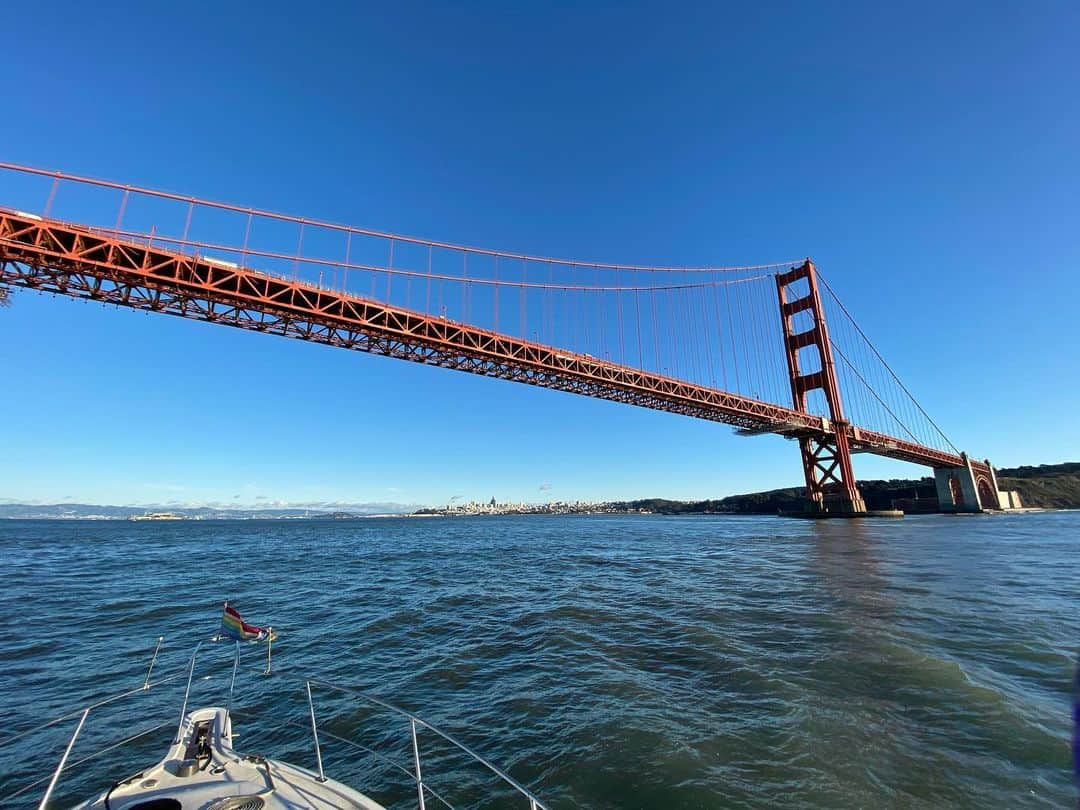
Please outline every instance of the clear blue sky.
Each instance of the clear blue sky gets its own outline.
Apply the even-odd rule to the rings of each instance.
[[[517,8],[488,4],[330,6],[262,3],[224,11],[215,4],[15,4],[6,10],[3,159],[372,227],[511,250],[621,262],[722,265],[811,255],[899,372],[958,446],[1003,466],[1080,459],[1077,303],[1080,298],[1080,5],[1048,2],[902,5],[732,4]],[[724,426],[236,330],[19,292],[0,318],[0,364],[6,429],[0,435],[0,498],[114,503],[443,501],[452,495],[514,499],[713,496],[802,482],[796,447],[777,438],[740,439]],[[919,468],[860,456],[855,468],[862,477],[921,474]]]

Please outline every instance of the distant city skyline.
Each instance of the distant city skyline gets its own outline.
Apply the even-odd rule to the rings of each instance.
[[[271,2],[257,15],[229,7],[188,10],[135,4],[110,16],[109,33],[126,44],[85,58],[86,37],[106,24],[91,6],[65,3],[9,9],[9,59],[38,68],[4,96],[10,121],[2,159],[336,221],[500,249],[628,263],[744,264],[810,255],[898,373],[958,447],[1002,467],[1080,459],[1080,424],[1066,408],[1080,396],[1074,306],[1080,295],[1077,185],[1080,69],[1073,54],[1080,11],[1076,6],[790,7],[777,17],[757,8],[612,9],[339,7],[334,13],[295,15]],[[17,290],[0,314],[0,360],[6,428],[0,432],[0,500],[107,504],[446,503],[455,495],[513,501],[703,499],[802,484],[798,448],[776,437],[737,438],[728,427],[522,385],[177,319],[113,309]],[[860,478],[920,478],[920,467],[859,455],[854,468]],[[194,41],[201,55],[178,66],[159,54],[189,52]]]
[[[600,501],[577,498],[537,497],[530,499],[500,499],[496,494],[486,498],[468,497],[452,497],[446,501],[418,503],[389,500],[375,501],[299,501],[258,499],[246,502],[238,499],[230,501],[186,501],[176,500],[120,503],[88,502],[70,496],[59,499],[26,499],[0,498],[0,506],[60,506],[69,505],[154,509],[196,509],[249,510],[284,509],[306,509],[322,511],[407,511],[419,508],[434,507],[452,507],[482,504],[521,504],[540,505],[556,503],[592,503]]]

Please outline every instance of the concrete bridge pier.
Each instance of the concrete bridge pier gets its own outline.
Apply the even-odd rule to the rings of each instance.
[[[960,454],[964,462],[963,466],[943,468],[934,468],[935,480],[940,510],[949,513],[979,513],[990,509],[995,510],[1002,509],[995,472],[987,459],[977,470],[965,452]]]

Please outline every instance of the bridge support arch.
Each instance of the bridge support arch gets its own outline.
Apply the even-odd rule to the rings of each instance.
[[[964,464],[956,467],[935,468],[935,482],[941,511],[952,513],[978,513],[989,509],[996,510],[1003,508],[994,469],[988,460],[980,464],[974,464],[965,452],[960,454]]]
[[[807,491],[807,509],[810,513],[841,516],[865,514],[867,510],[854,476],[846,422],[844,418],[831,347],[813,263],[808,258],[803,264],[775,277],[777,286],[784,340],[794,409],[809,414],[807,398],[811,391],[822,391],[830,417],[823,419],[821,433],[801,436],[799,440]],[[803,368],[813,362],[815,358],[799,358],[807,349],[816,349],[816,368]],[[799,330],[798,320],[806,328]]]

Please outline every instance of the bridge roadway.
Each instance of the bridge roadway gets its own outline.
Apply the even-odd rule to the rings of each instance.
[[[964,466],[963,457],[847,424],[834,424],[819,416],[468,325],[202,257],[153,246],[149,238],[118,237],[106,230],[0,209],[0,283],[291,337],[575,393],[732,425],[749,433],[773,433],[789,437],[826,436],[836,430],[846,430],[852,450],[880,455],[937,468]]]

